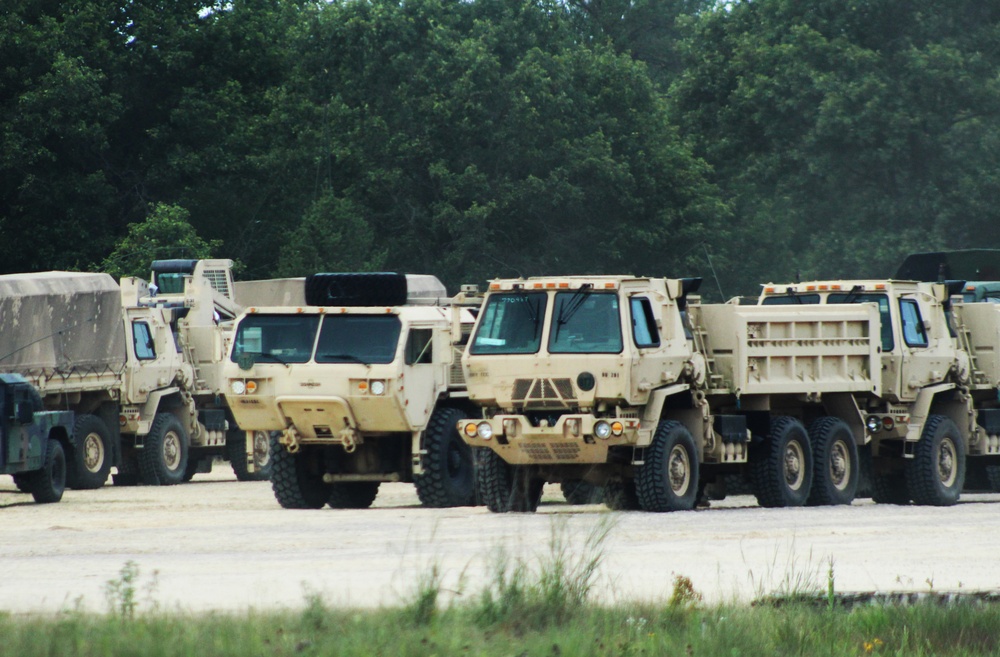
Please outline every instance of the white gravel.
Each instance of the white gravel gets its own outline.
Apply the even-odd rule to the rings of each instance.
[[[551,560],[551,536],[565,540],[571,564],[595,554],[587,534],[602,527],[609,530],[594,593],[602,601],[667,599],[677,574],[688,578],[707,601],[748,600],[761,593],[808,589],[825,590],[831,558],[837,591],[1000,591],[1000,495],[963,495],[961,504],[948,508],[880,506],[861,500],[846,508],[759,509],[751,497],[732,497],[702,511],[666,514],[608,512],[601,506],[568,506],[555,486],[548,486],[538,514],[496,515],[482,508],[422,509],[410,484],[384,484],[372,510],[281,510],[266,482],[236,482],[224,464],[213,474],[196,476],[191,484],[165,488],[107,486],[97,491],[67,491],[61,504],[37,505],[15,489],[9,477],[0,477],[0,610],[15,612],[55,612],[73,609],[107,611],[106,584],[118,578],[127,561],[138,566],[138,606],[190,611],[298,608],[317,595],[330,605],[373,606],[404,603],[434,570],[440,572],[445,601],[454,596],[470,597],[488,583],[498,556],[504,552],[534,564]]]

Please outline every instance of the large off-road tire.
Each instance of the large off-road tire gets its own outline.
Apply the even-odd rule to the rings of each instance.
[[[811,446],[807,432],[799,421],[789,416],[772,417],[770,431],[763,443],[751,446],[750,471],[753,493],[762,507],[779,507],[802,506],[807,502],[812,482],[813,466]]]
[[[245,432],[241,430],[232,430],[227,433],[226,448],[226,454],[238,481],[263,481],[269,479],[271,470],[270,445],[270,433],[262,431]],[[247,460],[246,447],[247,434],[252,434],[253,446],[253,458],[254,472],[249,472]]]
[[[112,451],[111,447],[112,433],[104,421],[96,415],[85,414],[77,417],[74,427],[74,446],[67,455],[67,487],[77,489],[96,489],[102,487],[108,479],[111,467]]]
[[[112,480],[114,485],[119,487],[136,486],[139,482],[139,469],[137,451],[134,447],[122,445],[122,452],[117,474],[112,475]]]
[[[990,489],[994,492],[1000,492],[1000,466],[986,466],[985,470]]]
[[[189,443],[187,434],[181,421],[172,413],[164,412],[156,415],[151,428],[145,439],[143,448],[137,451],[140,484],[148,485],[176,485],[184,482],[189,456]]]
[[[540,500],[544,481],[531,476],[529,468],[523,466],[515,467],[507,463],[490,448],[477,451],[478,469],[477,483],[480,497],[490,511],[497,513],[520,512],[536,512]]]
[[[609,509],[619,511],[633,511],[641,508],[636,489],[636,484],[634,479],[622,480],[616,480],[608,481],[604,488],[604,503]]]
[[[13,475],[13,481],[19,492],[26,493],[30,493],[30,478],[29,473],[18,473]]]
[[[908,505],[910,501],[905,472],[901,470],[892,470],[880,471],[876,468],[873,473],[872,482],[872,500],[878,504]]]
[[[698,458],[695,442],[689,431],[680,422],[663,420],[659,423],[651,444],[645,449],[644,464],[637,468],[635,483],[636,491],[641,508],[647,511],[662,512],[693,509],[697,500],[698,486]]]
[[[951,419],[943,415],[931,415],[926,422],[920,439],[914,447],[914,457],[907,467],[906,476],[907,489],[913,502],[920,505],[947,506],[957,504],[965,481],[966,463],[965,445],[960,431]]]
[[[579,479],[573,479],[561,482],[560,487],[562,493],[569,504],[574,505],[599,504],[604,501],[604,487],[595,485]]]
[[[457,430],[457,423],[468,414],[456,408],[441,407],[435,410],[429,421],[423,437],[423,448],[426,453],[423,457],[423,474],[414,476],[414,482],[419,499],[424,506],[439,508],[461,506],[471,506],[475,504],[475,470],[471,447],[463,441]]]
[[[318,452],[309,448],[302,448],[297,454],[291,454],[278,441],[280,434],[275,431],[270,438],[271,470],[271,486],[276,499],[284,509],[320,509],[326,504],[330,496],[330,488],[323,482]]]
[[[823,417],[813,421],[808,430],[813,456],[813,478],[811,491],[807,501],[808,505],[848,505],[854,500],[858,486],[860,469],[858,451],[853,434],[847,424],[838,418],[832,417]]]
[[[340,509],[358,509],[369,508],[375,500],[380,486],[380,482],[349,482],[345,483],[336,483],[328,485],[329,495],[326,502],[331,508]]]
[[[67,464],[64,448],[58,440],[49,440],[42,469],[29,473],[27,479],[29,491],[36,503],[55,503],[61,500],[66,486]]]

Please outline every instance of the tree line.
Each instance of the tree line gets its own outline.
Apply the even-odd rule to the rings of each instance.
[[[1000,218],[994,200],[1000,187],[1000,5],[966,0],[942,3],[925,0],[522,0],[240,0],[213,2],[181,0],[9,0],[0,23],[0,271],[87,269],[142,275],[151,257],[229,257],[238,261],[243,279],[301,275],[315,271],[394,270],[436,274],[451,286],[495,277],[566,273],[630,273],[655,276],[704,276],[706,296],[754,294],[760,282],[793,278],[887,276],[907,252],[1000,245]]]

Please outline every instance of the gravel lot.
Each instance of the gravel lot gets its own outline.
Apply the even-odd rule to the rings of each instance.
[[[497,516],[482,508],[422,509],[410,484],[384,484],[372,510],[289,511],[279,508],[267,482],[237,482],[224,464],[213,474],[196,476],[190,484],[166,488],[117,488],[110,485],[95,491],[68,491],[60,504],[38,505],[16,490],[8,476],[0,480],[0,610],[57,612],[70,609],[107,610],[105,587],[130,560],[137,565],[140,610],[153,602],[161,608],[191,611],[296,608],[316,594],[332,605],[370,606],[399,604],[414,594],[420,578],[439,568],[447,594],[471,596],[489,580],[491,565],[502,551],[535,563],[548,557],[552,533],[571,543],[574,557],[588,556],[587,535],[604,523],[610,528],[595,594],[599,600],[661,600],[669,596],[675,575],[687,576],[708,601],[746,600],[758,593],[808,586],[824,589],[831,557],[837,591],[1000,590],[1000,495],[964,495],[959,506],[948,508],[879,506],[866,501],[838,508],[760,509],[751,497],[731,497],[706,510],[672,514],[612,513],[599,506],[568,506],[555,486],[548,486],[538,514]]]

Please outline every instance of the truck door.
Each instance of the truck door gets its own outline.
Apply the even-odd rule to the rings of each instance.
[[[942,344],[950,347],[951,341],[942,309],[929,303],[923,304],[914,296],[899,297],[900,332],[902,339],[901,396],[910,399],[915,397],[919,388],[940,382],[950,368],[953,348],[942,349]],[[940,321],[934,323],[935,313],[940,315]]]
[[[406,332],[404,350],[403,381],[404,389],[405,411],[409,423],[415,427],[424,427],[434,407],[440,387],[444,382],[443,378],[438,382],[437,370],[443,369],[435,366],[435,358],[439,363],[446,359],[446,353],[436,353],[443,346],[435,343],[435,331],[432,326],[408,325]]]

